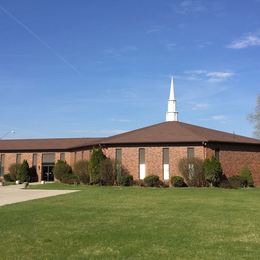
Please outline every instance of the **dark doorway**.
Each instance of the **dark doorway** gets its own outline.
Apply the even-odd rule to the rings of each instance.
[[[55,153],[46,153],[42,155],[42,180],[47,181],[54,181],[54,177],[53,170],[55,163]]]
[[[42,167],[42,180],[47,181],[54,181],[54,175],[53,173],[54,163],[50,164],[44,164],[43,162]]]

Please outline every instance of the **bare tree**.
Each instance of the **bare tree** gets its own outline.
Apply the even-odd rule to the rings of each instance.
[[[256,138],[260,138],[260,95],[258,95],[257,100],[256,109],[255,107],[255,112],[248,115],[248,120],[253,124],[255,129],[254,134],[254,135]]]

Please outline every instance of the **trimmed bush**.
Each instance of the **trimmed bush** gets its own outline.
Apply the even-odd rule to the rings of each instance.
[[[254,187],[254,184],[251,171],[247,168],[243,168],[240,172],[241,183],[243,187]]]
[[[27,161],[28,160],[24,160],[23,162],[18,169],[17,174],[17,180],[19,180],[23,183],[24,182],[28,182],[29,180],[29,165]]]
[[[62,179],[62,183],[69,184],[80,184],[80,181],[78,176],[72,173],[68,173],[64,175]]]
[[[203,172],[203,162],[201,159],[197,158],[182,158],[179,163],[179,170],[181,173],[184,179],[186,184],[189,186],[199,187],[206,186],[206,183],[205,178]]]
[[[232,187],[227,177],[225,177],[227,176],[223,174],[221,178],[221,180],[219,186],[220,188],[231,189]]]
[[[104,185],[114,185],[115,181],[116,174],[115,171],[115,162],[112,160],[108,158],[101,162],[100,169],[101,184]]]
[[[235,188],[239,188],[243,187],[243,179],[239,176],[230,176],[232,177],[228,177],[228,180],[231,187],[237,189]]]
[[[12,181],[16,181],[17,180],[18,170],[20,168],[21,164],[19,164],[13,163],[15,164],[11,164],[9,168],[9,171],[10,177]]]
[[[89,162],[90,178],[90,184],[101,184],[101,178],[100,169],[102,161],[103,161],[107,158],[106,157],[103,152],[101,148],[95,148],[92,150],[91,157]]]
[[[55,178],[60,181],[63,182],[63,180],[67,179],[69,174],[72,175],[72,170],[70,166],[65,162],[61,160],[58,160],[55,165],[53,171]]]
[[[210,159],[208,159],[204,160],[203,165],[203,171],[206,181],[208,181],[209,182],[211,186],[215,186],[215,187],[219,186],[221,179],[223,170],[222,172],[222,169],[221,164],[214,156]]]
[[[89,184],[90,179],[89,172],[89,162],[86,160],[79,160],[81,161],[76,162],[73,167],[73,173],[78,176],[79,179],[81,183],[85,184]]]
[[[155,175],[150,175],[144,178],[144,182],[147,187],[159,187],[160,185],[160,181],[159,176]]]
[[[8,174],[4,174],[3,178],[4,176],[4,181],[7,182],[11,182],[12,181],[11,176],[9,173]]]
[[[133,184],[133,176],[128,174],[126,175],[120,176],[118,180],[118,185],[123,186],[132,186]]]
[[[171,179],[171,185],[174,187],[185,187],[186,185],[184,181],[183,177],[179,176],[172,176]]]

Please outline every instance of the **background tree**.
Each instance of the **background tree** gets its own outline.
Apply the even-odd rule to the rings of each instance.
[[[19,164],[13,163],[15,164],[11,164],[9,168],[10,177],[12,181],[16,181],[18,177],[18,171],[21,166],[21,164]]]
[[[257,100],[256,109],[255,107],[255,112],[248,115],[248,118],[250,122],[254,124],[255,132],[254,130],[254,135],[256,138],[260,138],[260,95],[258,95]]]

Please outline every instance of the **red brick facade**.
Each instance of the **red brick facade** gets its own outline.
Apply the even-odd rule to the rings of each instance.
[[[227,144],[217,145],[210,145],[206,148],[202,146],[154,146],[112,147],[104,148],[103,150],[106,155],[112,159],[115,159],[116,149],[121,147],[122,153],[122,164],[133,176],[135,180],[139,180],[139,148],[145,148],[145,154],[146,176],[154,174],[159,176],[163,181],[163,148],[169,148],[169,166],[170,176],[176,175],[180,175],[178,167],[179,160],[182,158],[187,157],[187,147],[194,147],[195,157],[202,159],[209,158],[215,154],[215,149],[219,149],[220,162],[221,162],[224,172],[227,176],[238,175],[243,167],[248,167],[251,171],[253,175],[254,181],[257,186],[260,186],[260,147],[258,146]],[[71,152],[64,152],[66,162],[73,166],[76,161],[83,159],[90,160],[90,150],[85,149]],[[41,180],[42,162],[42,152],[27,152],[23,153],[18,152],[21,154],[21,162],[26,159],[31,167],[32,166],[33,154],[37,153],[37,169],[38,179]],[[16,157],[17,153],[0,153],[1,154],[5,154],[4,171],[8,172],[10,165],[16,162]],[[61,152],[55,152],[55,161],[59,160]]]

